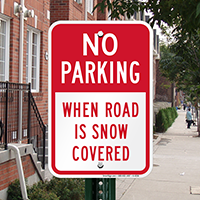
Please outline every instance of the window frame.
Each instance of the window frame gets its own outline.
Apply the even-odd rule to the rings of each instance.
[[[82,4],[82,0],[74,0],[76,3],[81,4]]]
[[[39,31],[39,30],[29,26],[27,26],[27,36],[29,33],[29,38],[28,55],[28,64],[27,61],[27,49],[26,52],[26,81],[27,83],[31,83],[31,92],[39,92],[40,82],[40,53],[41,43],[40,45],[41,37],[41,31]],[[36,49],[37,53],[36,51],[36,88],[33,88],[32,81],[32,67],[33,69],[32,61],[33,51],[32,53],[33,37],[33,33],[37,35],[37,40],[36,45],[37,43]],[[27,37],[26,39],[26,46],[27,44]],[[27,74],[27,68],[28,70],[28,77]],[[28,82],[27,80],[28,78]]]
[[[4,80],[2,81],[9,81],[9,77],[10,61],[10,20],[11,18],[2,14],[1,12],[0,14],[0,20],[5,22],[6,24],[6,31],[5,46],[5,63]]]
[[[93,15],[93,11],[92,13],[94,6],[94,0],[87,0],[87,12],[91,14],[92,15]]]

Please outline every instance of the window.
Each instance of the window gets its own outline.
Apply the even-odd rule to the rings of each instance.
[[[82,4],[82,0],[73,0],[79,4]]]
[[[4,15],[0,15],[0,81],[8,81],[9,79],[9,53],[10,33],[10,19],[7,17],[2,16]]]
[[[30,81],[31,85],[32,92],[39,92],[39,79],[40,61],[40,33],[39,31],[32,28],[29,28],[27,31],[27,38],[26,42],[27,46],[26,51],[26,82],[29,83]]]
[[[87,5],[88,3],[87,7],[87,11],[91,14],[93,14],[93,12],[92,12],[94,7],[94,3],[93,0],[87,0]]]

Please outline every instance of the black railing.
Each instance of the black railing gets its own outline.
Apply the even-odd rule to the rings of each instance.
[[[32,143],[34,148],[37,153],[39,148],[43,148],[42,164],[43,170],[45,165],[45,137],[46,127],[44,124],[37,108],[37,106],[31,93],[31,88],[30,84],[24,84],[5,82],[0,82],[0,140],[1,148],[7,149],[7,144],[10,143],[20,142],[25,143]],[[19,113],[23,114],[21,120],[22,125],[22,131],[21,129],[19,131]],[[19,132],[21,130],[22,132],[20,135]],[[21,103],[19,102],[21,97]]]
[[[36,142],[41,141],[41,143],[39,144],[37,144],[37,148],[41,146],[42,146],[42,167],[44,170],[45,166],[45,141],[46,127],[44,123],[43,122],[42,118],[38,109],[35,101],[33,96],[32,96],[31,92],[29,92],[30,104],[28,105],[31,105],[30,110],[30,117],[28,118],[31,122],[30,123],[29,122],[31,131],[28,132],[30,133],[29,138],[31,138],[33,133],[34,136],[37,135],[37,137]],[[37,129],[40,129],[42,133],[42,136],[41,134],[37,134],[38,133]],[[39,124],[39,128],[37,125],[36,127],[34,126],[35,124]],[[35,151],[38,152],[38,149]],[[30,144],[30,141],[29,142]]]

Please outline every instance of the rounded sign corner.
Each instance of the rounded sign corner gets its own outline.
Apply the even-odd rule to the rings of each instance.
[[[139,178],[143,178],[146,177],[152,172],[153,166],[152,161],[149,166],[146,167],[143,171],[142,175],[139,176]]]
[[[50,25],[49,30],[49,34],[51,34],[54,29],[55,28],[61,24],[64,24],[65,23],[64,19],[63,21],[61,20],[59,20],[54,22]]]
[[[152,32],[152,28],[149,23],[148,23],[144,21],[140,21],[140,23],[146,27],[150,32]]]
[[[48,163],[48,168],[50,173],[54,176],[58,178],[62,178],[63,177],[59,174],[59,170],[55,169],[57,168],[55,167],[52,167],[50,163]],[[52,168],[56,168],[54,169]]]

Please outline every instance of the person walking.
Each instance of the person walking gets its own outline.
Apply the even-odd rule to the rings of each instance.
[[[190,108],[188,108],[186,115],[186,122],[188,123],[187,127],[189,130],[192,123],[193,119],[192,121],[192,115],[190,111]]]

